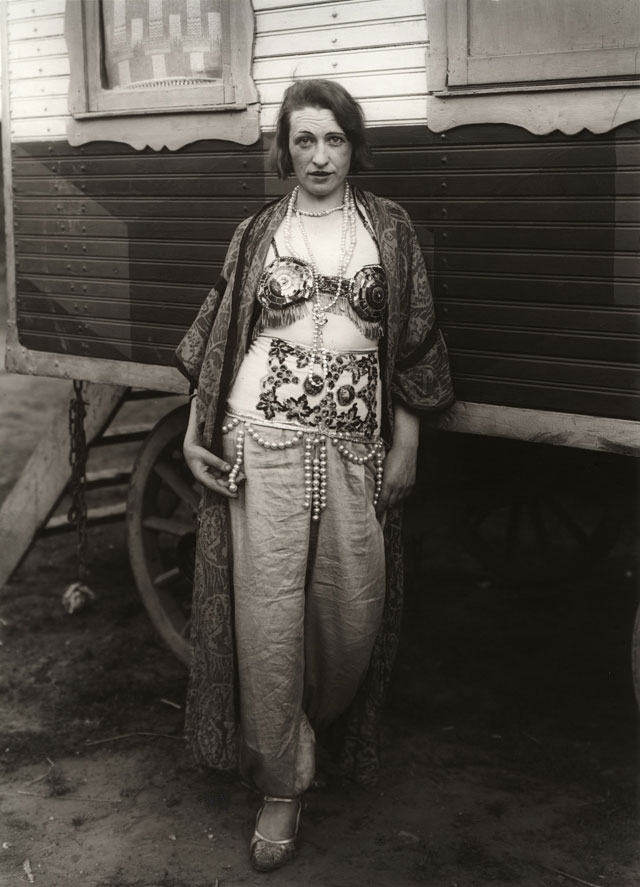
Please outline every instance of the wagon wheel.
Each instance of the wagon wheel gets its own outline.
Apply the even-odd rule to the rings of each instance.
[[[637,705],[640,710],[640,606],[639,604],[636,614],[632,638],[632,667],[633,681]]]
[[[619,520],[607,505],[606,499],[593,490],[582,488],[572,490],[569,486],[520,483],[515,489],[495,493],[482,491],[480,503],[472,509],[467,520],[465,536],[470,550],[488,571],[497,578],[522,582],[556,579],[580,573],[608,553],[617,541],[620,529]]]
[[[174,409],[159,421],[144,442],[139,452],[132,472],[127,506],[127,536],[130,559],[136,583],[144,604],[157,630],[174,653],[185,663],[190,662],[191,650],[189,641],[190,615],[198,509],[200,494],[183,457],[182,444],[188,420],[189,404]]]

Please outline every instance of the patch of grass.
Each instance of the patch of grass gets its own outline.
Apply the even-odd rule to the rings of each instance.
[[[44,780],[49,789],[50,796],[62,796],[70,793],[74,791],[75,787],[60,767],[55,765],[51,767]]]

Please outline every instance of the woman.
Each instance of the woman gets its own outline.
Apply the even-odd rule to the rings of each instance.
[[[264,794],[249,855],[256,870],[267,871],[282,865],[294,852],[302,795],[315,779],[315,733],[341,722],[343,769],[364,781],[374,779],[377,765],[376,737],[380,706],[397,645],[402,589],[399,505],[414,486],[420,410],[441,409],[453,400],[446,350],[436,326],[425,267],[416,235],[403,208],[350,186],[346,177],[371,163],[361,108],[339,84],[321,80],[300,80],[287,89],[278,119],[274,151],[280,177],[296,176],[296,188],[239,225],[229,248],[221,277],[177,350],[178,364],[196,388],[183,450],[190,469],[204,488],[197,550],[192,627],[194,654],[188,701],[187,732],[198,760],[221,770],[239,766],[243,777]]]

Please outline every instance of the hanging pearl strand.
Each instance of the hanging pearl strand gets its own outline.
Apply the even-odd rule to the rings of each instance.
[[[318,394],[323,389],[327,373],[327,354],[323,342],[322,327],[327,323],[327,314],[338,301],[343,291],[345,275],[355,249],[356,241],[356,211],[352,192],[346,182],[342,206],[341,238],[338,271],[338,283],[336,293],[327,303],[322,304],[319,283],[320,274],[318,264],[314,254],[302,220],[302,215],[315,216],[325,216],[336,209],[316,212],[299,211],[297,207],[299,187],[294,188],[287,209],[283,233],[285,246],[289,254],[297,257],[291,243],[291,225],[294,213],[298,224],[312,270],[314,288],[313,303],[311,312],[314,328],[310,369],[305,384],[305,390],[310,394]],[[321,374],[314,372],[315,366],[320,366]]]
[[[234,462],[228,476],[228,488],[232,493],[238,490],[237,478],[241,470],[244,457],[244,447],[246,435],[266,450],[282,450],[294,448],[304,440],[304,495],[303,504],[306,509],[311,509],[312,521],[318,521],[327,504],[327,439],[324,433],[305,434],[303,430],[297,430],[292,437],[276,442],[268,441],[249,423],[234,416],[230,421],[221,427],[224,435],[237,428]],[[376,478],[373,505],[378,503],[383,481],[385,451],[382,441],[378,440],[364,456],[358,456],[345,444],[343,436],[333,436],[330,441],[344,460],[356,464],[365,465],[371,462],[375,464]]]

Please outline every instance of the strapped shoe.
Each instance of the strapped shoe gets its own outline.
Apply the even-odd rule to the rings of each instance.
[[[296,841],[302,805],[300,798],[288,798],[265,796],[264,802],[257,815],[256,826],[250,845],[250,861],[253,868],[259,872],[269,872],[282,866],[294,856],[296,849]],[[293,837],[280,840],[273,840],[265,838],[258,830],[258,822],[267,802],[298,803],[298,810]]]

